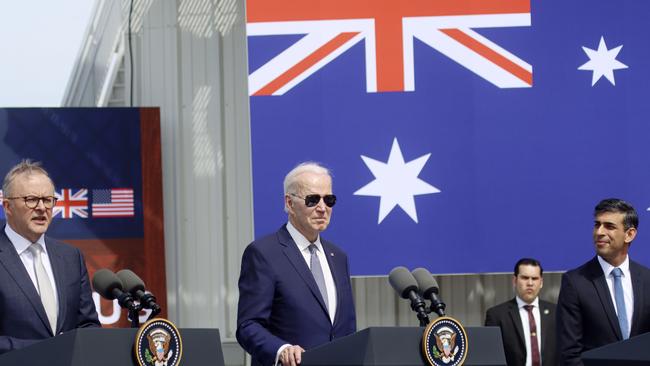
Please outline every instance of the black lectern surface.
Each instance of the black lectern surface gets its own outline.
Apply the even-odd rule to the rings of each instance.
[[[585,365],[606,365],[610,366],[627,365],[633,366],[636,365],[650,365],[650,333],[646,333],[641,335],[633,337],[627,340],[614,343],[587,351],[582,354],[582,360]]]
[[[118,365],[123,366],[138,365],[133,356],[133,351],[137,329],[115,329],[87,328],[72,331],[43,341],[23,349],[13,351],[0,356],[0,366],[11,365],[50,366],[111,366]],[[223,366],[224,362],[218,329],[180,329],[183,345],[182,357],[180,364],[184,366],[201,365],[209,365]]]
[[[372,365],[417,366],[426,365],[421,355],[421,340],[425,328],[413,327],[371,327],[315,348],[304,353],[302,359],[302,366],[322,366],[326,365],[339,366]],[[469,343],[468,354],[464,365],[479,365],[483,366],[494,365],[506,365],[500,329],[496,327],[466,327]]]

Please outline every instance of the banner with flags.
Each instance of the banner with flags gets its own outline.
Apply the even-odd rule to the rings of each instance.
[[[284,221],[282,183],[284,175],[302,160],[318,161],[332,169],[337,200],[330,226],[323,235],[348,251],[353,275],[387,274],[395,265],[424,266],[436,273],[511,272],[515,261],[523,256],[539,258],[546,270],[565,270],[585,262],[594,255],[592,236],[593,208],[602,198],[619,197],[631,202],[639,212],[641,224],[631,257],[650,265],[650,230],[643,229],[650,220],[650,161],[647,150],[650,72],[650,49],[645,28],[650,18],[650,2],[625,0],[615,2],[502,0],[438,1],[352,0],[247,0],[247,16],[255,226],[256,237],[276,230]]]
[[[162,227],[162,176],[160,156],[160,132],[159,111],[155,108],[8,108],[0,110],[0,170],[4,176],[12,166],[24,159],[41,162],[54,182],[57,202],[52,211],[53,219],[46,235],[79,247],[84,254],[90,276],[98,269],[105,268],[115,271],[127,268],[139,274],[164,308],[166,303],[164,251],[164,241]],[[129,322],[116,304],[101,299],[95,294],[101,322],[106,326],[129,326]],[[5,218],[3,209],[0,218],[0,228],[4,230]]]

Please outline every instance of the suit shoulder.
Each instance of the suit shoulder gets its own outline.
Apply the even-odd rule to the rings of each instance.
[[[50,248],[54,248],[61,253],[66,254],[77,254],[77,255],[81,253],[80,249],[72,245],[50,237],[46,236],[45,239],[46,246]]]
[[[341,255],[347,257],[347,255],[345,252],[345,251],[335,244],[327,240],[321,239],[321,243],[328,249],[329,249],[339,255]]]
[[[279,236],[279,232],[275,232],[256,239],[247,245],[244,251],[244,256],[249,255],[256,253],[264,255],[270,254],[277,250],[280,242]]]
[[[569,277],[573,278],[580,277],[587,277],[587,275],[592,273],[600,267],[599,263],[596,261],[598,260],[594,258],[579,266],[573,269],[569,270],[563,274],[563,277]]]
[[[539,303],[542,308],[547,308],[553,310],[556,308],[556,304],[548,301],[542,300],[540,299]]]
[[[486,311],[486,313],[493,314],[497,314],[504,313],[508,311],[512,305],[512,300],[508,300],[508,301],[498,304],[490,308]]]

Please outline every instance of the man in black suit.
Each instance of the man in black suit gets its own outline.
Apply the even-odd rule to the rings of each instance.
[[[4,179],[3,188],[4,198],[2,202],[8,224],[0,232],[0,353],[25,347],[46,338],[80,327],[100,327],[98,316],[93,301],[86,268],[81,252],[76,248],[53,239],[45,235],[52,218],[52,209],[56,203],[53,184],[46,171],[38,164],[26,160],[13,167]]]
[[[634,208],[626,202],[619,199],[604,199],[595,207],[594,216],[593,238],[597,256],[581,266],[564,274],[559,297],[557,322],[558,332],[558,350],[560,354],[560,365],[582,365],[581,354],[585,351],[650,331],[650,269],[630,260],[628,254],[629,248],[637,233],[638,217]]]
[[[555,304],[539,299],[538,295],[543,285],[543,269],[539,261],[529,258],[522,258],[516,264],[514,269],[513,284],[516,290],[516,298],[488,309],[485,322],[485,326],[499,326],[501,329],[506,360],[509,366],[547,366],[556,365],[555,338]]]

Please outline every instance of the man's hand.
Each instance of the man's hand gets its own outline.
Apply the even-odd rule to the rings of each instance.
[[[280,359],[279,359],[283,366],[296,366],[301,363],[301,354],[305,351],[301,346],[297,345],[294,345],[287,347],[283,350],[280,355]]]

